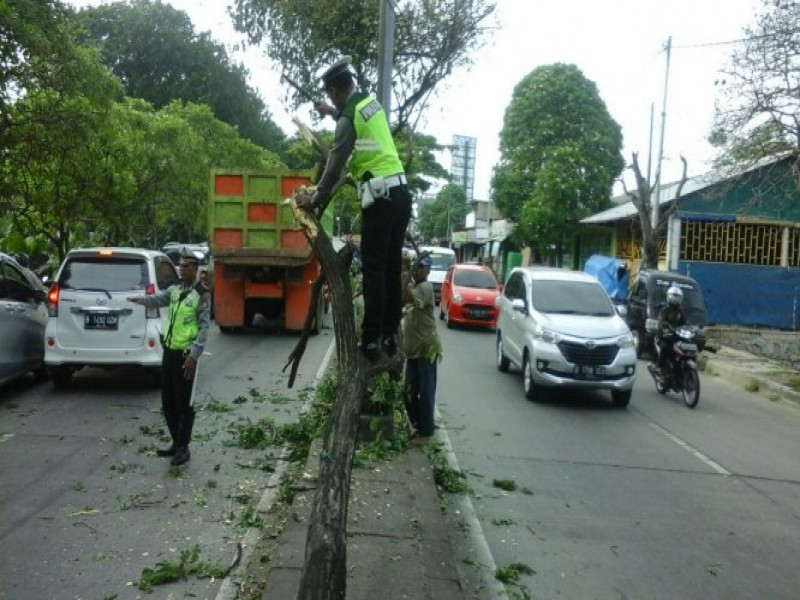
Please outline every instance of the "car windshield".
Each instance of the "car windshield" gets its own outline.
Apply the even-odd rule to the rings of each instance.
[[[533,306],[538,312],[556,314],[572,314],[596,316],[611,316],[616,313],[607,295],[598,283],[574,281],[552,281],[544,280],[535,282],[532,296]]]
[[[150,282],[149,280],[147,264],[143,259],[116,257],[112,260],[99,257],[76,257],[68,260],[64,268],[59,281],[59,286],[63,289],[106,291],[110,292],[136,290],[144,290]]]
[[[498,286],[494,275],[486,271],[470,270],[457,270],[454,275],[454,284],[462,287],[482,289],[494,289]]]
[[[448,254],[432,253],[430,255],[432,261],[431,268],[433,270],[446,270],[456,262],[454,256]]]

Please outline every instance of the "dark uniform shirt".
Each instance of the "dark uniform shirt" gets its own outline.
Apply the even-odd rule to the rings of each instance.
[[[659,329],[663,335],[669,335],[672,333],[665,327],[665,323],[669,324],[672,328],[676,328],[686,323],[685,317],[680,307],[680,306],[667,305],[659,312]]]

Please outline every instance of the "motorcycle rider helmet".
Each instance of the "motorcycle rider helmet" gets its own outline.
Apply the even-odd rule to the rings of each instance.
[[[683,293],[679,287],[673,284],[667,291],[667,303],[671,306],[679,306],[681,305]]]

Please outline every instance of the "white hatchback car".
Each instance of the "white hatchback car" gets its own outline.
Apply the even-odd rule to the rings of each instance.
[[[176,270],[166,253],[146,249],[101,247],[72,250],[66,255],[48,295],[49,318],[45,334],[45,364],[49,367],[55,387],[68,386],[74,373],[85,366],[112,367],[126,365],[138,365],[152,369],[154,383],[159,382],[162,352],[159,337],[167,315],[166,311],[134,304],[125,299],[131,295],[156,293],[179,281]]]
[[[496,342],[497,367],[501,371],[508,371],[510,363],[520,366],[523,375],[525,397],[534,401],[542,388],[581,388],[610,390],[614,405],[623,407],[629,404],[635,379],[637,361],[632,333],[597,279],[585,273],[538,267],[519,267],[512,270],[502,293],[497,300],[499,311]]]

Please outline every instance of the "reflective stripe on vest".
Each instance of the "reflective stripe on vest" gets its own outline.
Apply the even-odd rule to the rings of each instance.
[[[171,289],[169,312],[170,318],[164,333],[168,335],[171,327],[171,334],[166,341],[167,347],[172,350],[183,350],[189,347],[196,338],[199,330],[197,315],[200,305],[201,298],[198,292],[193,288],[179,304],[178,302],[182,293],[180,286],[175,286]]]
[[[372,176],[387,177],[405,172],[404,171],[394,144],[384,110],[376,100],[370,96],[366,96],[356,103],[353,114],[353,121],[356,137],[355,147],[350,164],[350,169],[354,178],[358,181],[363,181],[365,173],[370,172]]]

